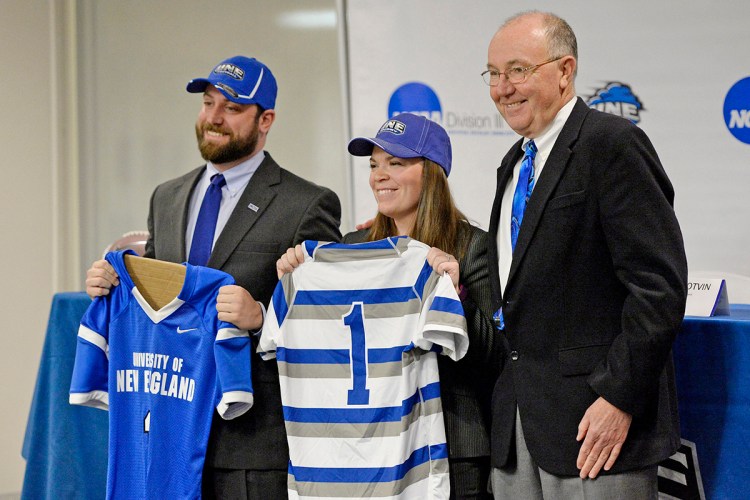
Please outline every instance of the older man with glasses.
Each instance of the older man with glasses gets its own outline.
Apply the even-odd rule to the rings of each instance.
[[[506,20],[489,44],[487,69],[483,74],[493,101],[510,127],[523,137],[509,151],[498,170],[497,190],[490,221],[489,264],[496,324],[507,344],[507,356],[493,394],[492,483],[495,499],[578,498],[657,498],[657,464],[679,447],[679,428],[671,351],[685,308],[687,268],[681,232],[673,210],[674,191],[653,147],[643,131],[629,121],[590,109],[575,95],[574,82],[577,66],[577,40],[567,22],[550,13],[526,12]]]

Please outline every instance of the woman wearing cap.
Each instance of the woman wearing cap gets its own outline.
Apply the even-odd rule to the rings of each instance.
[[[499,358],[494,352],[500,348],[491,320],[491,309],[486,250],[486,232],[470,224],[465,216],[456,208],[450,192],[447,177],[451,170],[451,144],[447,133],[440,125],[421,116],[405,113],[394,116],[381,127],[375,138],[354,138],[347,147],[353,156],[370,156],[370,186],[377,202],[378,212],[369,228],[345,234],[343,243],[356,243],[400,235],[407,235],[432,247],[427,260],[437,273],[449,273],[461,298],[467,320],[470,340],[469,352],[460,362],[439,358],[441,394],[449,451],[451,498],[492,498],[486,491],[490,470],[489,447],[490,403],[492,387],[499,371]],[[277,263],[278,276],[291,271],[305,260],[300,246],[287,250]]]

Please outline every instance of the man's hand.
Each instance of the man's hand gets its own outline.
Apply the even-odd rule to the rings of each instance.
[[[111,287],[119,285],[119,278],[114,269],[106,260],[102,259],[94,262],[91,267],[87,270],[85,283],[87,295],[92,299],[99,296],[109,295]]]
[[[374,222],[374,219],[370,219],[362,223],[355,225],[355,229],[358,230],[368,229],[371,228]]]
[[[435,247],[432,247],[427,254],[427,261],[436,273],[441,275],[446,272],[450,277],[457,293],[459,293],[459,282],[460,274],[459,263],[454,257]]]
[[[276,265],[278,278],[280,279],[284,274],[292,272],[296,268],[304,262],[304,252],[300,243],[294,247],[288,249],[277,261]]]
[[[227,322],[231,323],[241,329],[252,331],[260,329],[263,323],[263,314],[260,304],[252,297],[248,291],[241,287],[236,285],[227,285],[220,288],[217,298],[216,308],[218,312],[218,319]]]
[[[632,420],[632,416],[599,397],[586,411],[578,427],[577,441],[583,440],[579,453],[576,464],[580,471],[580,478],[595,478],[603,467],[606,472],[613,467],[619,455],[628,433]]]

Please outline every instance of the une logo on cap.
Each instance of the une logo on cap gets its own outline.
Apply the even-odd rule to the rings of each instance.
[[[390,120],[381,127],[380,132],[389,132],[398,135],[404,134],[406,127],[404,123],[396,120]]]
[[[240,68],[232,64],[223,63],[225,64],[221,64],[214,69],[214,73],[221,74],[225,74],[235,79],[240,80],[244,77],[244,71]]]

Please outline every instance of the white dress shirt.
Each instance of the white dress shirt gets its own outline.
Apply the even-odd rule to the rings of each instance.
[[[261,150],[249,159],[223,172],[226,183],[222,188],[222,196],[212,247],[221,233],[229,218],[251,178],[265,157],[265,153]],[[192,193],[189,206],[187,230],[185,236],[186,256],[190,255],[193,236],[200,208],[207,189],[211,182],[212,175],[223,173],[218,171],[212,163],[208,162],[204,173]]]
[[[511,219],[513,198],[519,175],[523,155],[514,166],[512,178],[508,181],[502,198],[497,238],[498,262],[499,275],[502,293],[504,293],[512,261],[511,229]],[[576,100],[575,96],[562,107],[547,130],[533,139],[538,150],[534,160],[534,169],[535,187],[538,183],[546,161],[565,123],[573,110]],[[524,138],[522,146],[524,147],[532,139]]]

